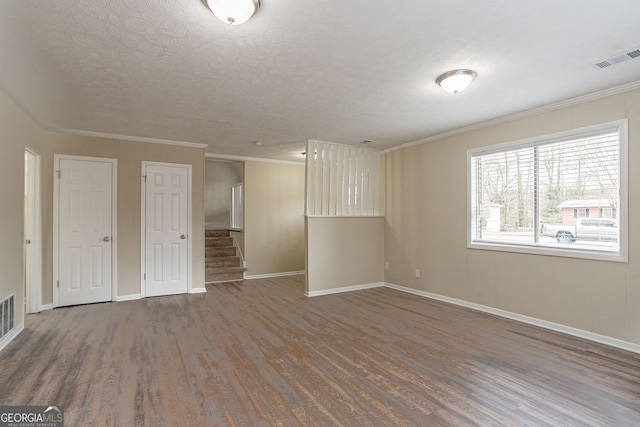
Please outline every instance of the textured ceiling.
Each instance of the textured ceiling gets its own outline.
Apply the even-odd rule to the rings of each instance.
[[[207,152],[298,161],[306,138],[351,144],[370,138],[374,147],[387,148],[496,118],[640,80],[640,58],[601,71],[591,66],[597,61],[640,46],[639,0],[542,0],[538,2],[506,0],[410,0],[395,2],[379,0],[263,0],[261,10],[247,23],[233,28],[218,21],[199,0],[1,0],[0,5],[0,86],[41,125],[49,129],[208,144]],[[438,75],[453,68],[471,68],[479,74],[468,90],[457,95],[447,94],[433,83]]]

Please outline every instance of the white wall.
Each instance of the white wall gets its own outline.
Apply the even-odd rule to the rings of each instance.
[[[384,280],[394,284],[487,306],[567,326],[640,345],[640,214],[640,89],[466,133],[387,153],[387,193],[385,243],[385,259],[391,264]],[[621,263],[466,249],[467,225],[466,150],[474,148],[553,133],[616,120],[629,118],[629,263]],[[422,269],[422,278],[415,278],[416,268]]]

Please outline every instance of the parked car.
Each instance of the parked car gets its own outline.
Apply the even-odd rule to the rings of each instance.
[[[619,231],[617,222],[610,219],[586,218],[578,218],[576,225],[552,224],[543,224],[541,232],[543,236],[553,237],[557,239],[558,243],[572,243],[577,240],[614,241],[618,240]]]

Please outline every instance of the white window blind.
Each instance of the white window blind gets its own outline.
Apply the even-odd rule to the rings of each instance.
[[[571,134],[564,134],[474,150],[469,153],[469,246],[492,247],[502,250],[512,248],[528,249],[543,248],[542,253],[575,256],[590,254],[612,255],[618,257],[626,253],[626,214],[617,219],[617,212],[626,212],[626,121],[576,131]],[[602,220],[584,220],[587,218],[605,218]]]
[[[380,212],[380,150],[336,144],[317,141],[307,141],[306,178],[306,215],[311,216],[378,216]]]

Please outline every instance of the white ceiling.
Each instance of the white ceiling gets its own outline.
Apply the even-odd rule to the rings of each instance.
[[[49,129],[208,144],[207,153],[301,161],[306,138],[354,145],[365,139],[373,140],[372,147],[387,148],[440,134],[451,130],[640,80],[640,58],[600,70],[591,66],[599,60],[640,47],[640,0],[439,0],[409,0],[392,2],[380,0],[262,0],[262,7],[248,23],[234,27],[219,22],[199,0],[1,0],[0,5],[0,86],[41,125]],[[472,68],[479,76],[466,91],[454,96],[434,85],[437,75],[455,68]]]

